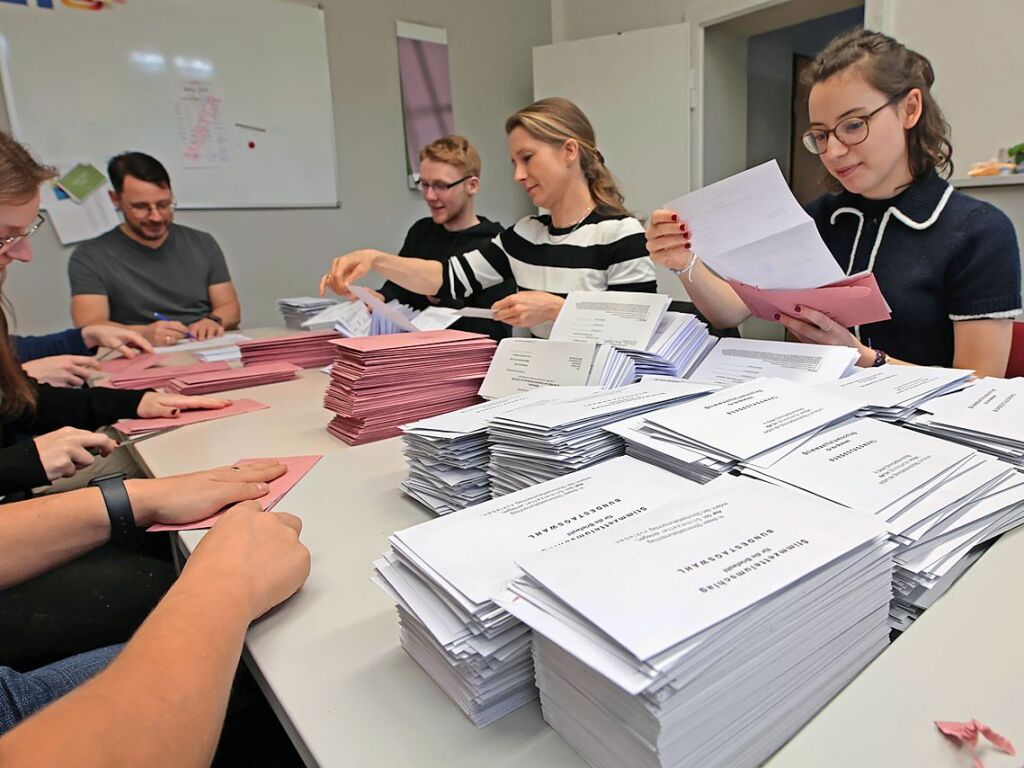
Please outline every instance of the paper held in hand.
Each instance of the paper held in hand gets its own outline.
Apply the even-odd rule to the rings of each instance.
[[[846,327],[887,320],[892,316],[871,272],[848,276],[843,273],[818,232],[816,225],[792,195],[776,162],[773,160],[668,202],[665,207],[677,213],[691,226],[693,251],[710,267],[729,282],[757,317],[773,321],[775,314],[792,314],[796,305],[806,306],[824,313]]]

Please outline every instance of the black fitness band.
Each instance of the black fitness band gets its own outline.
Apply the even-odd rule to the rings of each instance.
[[[111,542],[120,543],[129,539],[135,531],[136,523],[130,500],[124,483],[126,475],[122,473],[117,473],[96,477],[87,484],[91,487],[98,487],[103,497],[110,520],[111,530]]]

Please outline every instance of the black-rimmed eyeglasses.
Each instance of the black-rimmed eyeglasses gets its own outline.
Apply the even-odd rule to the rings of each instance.
[[[814,155],[822,155],[827,151],[829,136],[834,134],[838,141],[848,147],[855,146],[864,142],[869,136],[869,122],[876,114],[905,96],[907,92],[903,91],[893,96],[878,108],[864,115],[848,117],[840,121],[831,129],[813,128],[809,129],[802,134],[802,142],[806,149]]]
[[[35,222],[26,232],[12,236],[0,237],[0,250],[17,244],[35,234],[46,221],[44,215],[38,214]]]
[[[432,190],[436,193],[440,194],[446,192],[475,176],[472,173],[450,183],[446,182],[429,182],[419,178],[416,183],[420,191],[424,193],[428,190]]]

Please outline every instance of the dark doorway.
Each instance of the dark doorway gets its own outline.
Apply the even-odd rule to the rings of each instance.
[[[809,125],[807,94],[799,87],[803,73],[812,62],[813,58],[794,53],[792,73],[792,90],[793,96],[790,147],[790,184],[794,195],[801,204],[805,204],[827,191],[825,184],[827,175],[821,160],[806,150],[802,143],[802,135]]]

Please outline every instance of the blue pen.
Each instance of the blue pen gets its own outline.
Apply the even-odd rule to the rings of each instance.
[[[153,312],[153,315],[157,320],[167,322],[173,322],[166,316],[159,312]],[[199,340],[194,335],[189,332],[186,332],[186,337],[193,340]]]

